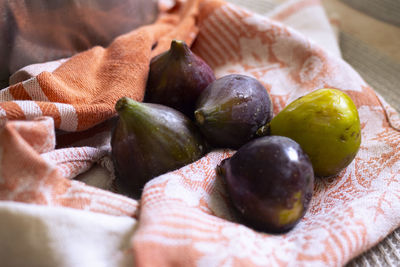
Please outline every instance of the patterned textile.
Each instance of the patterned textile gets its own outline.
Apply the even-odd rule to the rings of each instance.
[[[335,38],[319,1],[313,0],[291,1],[270,14],[268,18],[222,1],[207,0],[173,4],[154,25],[146,26],[118,38],[107,48],[96,47],[64,61],[57,67],[0,91],[0,113],[3,126],[0,133],[0,213],[4,219],[0,223],[0,256],[8,266],[31,266],[33,262],[41,266],[133,266],[283,266],[340,266],[374,245],[400,225],[400,121],[399,114],[365,82],[351,66],[340,58],[340,51],[323,38],[309,39],[305,33],[307,27],[298,30],[285,26],[293,16],[312,17],[318,21],[316,28],[324,30],[321,34]],[[137,201],[72,179],[85,172],[97,162],[109,167],[109,131],[115,114],[113,106],[117,98],[126,95],[142,100],[150,57],[166,49],[172,38],[184,39],[192,45],[193,51],[208,62],[218,77],[231,73],[240,73],[250,75],[260,80],[271,94],[275,114],[296,98],[318,88],[327,87],[343,90],[353,99],[359,111],[362,128],[362,144],[356,160],[337,176],[329,179],[317,179],[310,209],[300,223],[291,231],[280,236],[257,232],[238,223],[232,212],[224,182],[215,176],[215,167],[223,159],[234,154],[232,150],[215,150],[197,161],[182,168],[155,178],[146,185],[141,199]],[[87,240],[81,248],[94,257],[77,255],[81,234]],[[23,230],[32,233],[39,228],[45,235],[33,235],[32,239],[18,233]],[[76,237],[65,237],[66,225],[73,227]],[[105,257],[105,249],[116,252],[116,257]],[[23,262],[18,256],[23,250],[29,261]],[[65,226],[54,214],[62,216],[64,212],[66,219]],[[33,246],[34,237],[41,241],[42,246]],[[99,233],[87,226],[92,220]],[[54,229],[52,222],[61,223],[60,230]],[[122,228],[113,228],[113,221]],[[22,217],[21,223],[12,223]],[[33,219],[34,223],[22,223]]]

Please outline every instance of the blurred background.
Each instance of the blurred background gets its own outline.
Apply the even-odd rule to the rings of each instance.
[[[0,0],[0,88],[8,87],[10,75],[24,66],[35,63],[39,63],[67,57],[96,45],[106,46],[117,36],[140,26],[154,21],[158,13],[158,0],[37,0],[33,1],[17,0]],[[321,0],[331,26],[336,31],[338,44],[343,58],[357,70],[365,80],[395,108],[400,111],[400,34],[400,0]],[[228,0],[228,1],[263,15],[267,15],[279,6],[294,0]],[[310,18],[308,27],[315,27]],[[304,28],[308,25],[300,25]],[[172,2],[166,0],[162,2]]]
[[[355,68],[366,81],[369,84],[380,94],[398,111],[400,111],[400,0],[320,0],[323,6],[329,21],[336,32],[339,46],[343,59]],[[267,15],[280,5],[289,2],[286,0],[229,0],[227,1],[241,6],[260,14]],[[313,22],[311,17],[309,27],[317,27],[311,23]]]
[[[36,0],[32,1],[18,0],[0,0],[0,88],[8,87],[9,76],[19,69],[29,64],[38,63],[69,57],[78,52],[86,50],[96,45],[106,46],[116,37],[144,24],[148,24],[154,21],[158,13],[158,0]]]

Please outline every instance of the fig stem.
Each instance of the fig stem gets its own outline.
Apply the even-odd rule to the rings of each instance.
[[[138,107],[140,104],[136,101],[130,98],[125,96],[126,97],[122,97],[116,102],[115,106],[115,110],[120,114],[127,108],[132,107]]]
[[[170,52],[173,55],[178,57],[181,56],[186,55],[189,51],[189,50],[186,43],[184,41],[180,40],[175,40],[175,39],[171,41]]]
[[[123,97],[121,98],[116,102],[115,107],[116,111],[119,112],[123,110],[126,106],[128,102],[128,98],[127,97]]]
[[[259,128],[256,132],[256,136],[260,137],[270,135],[270,123],[268,123],[264,125]]]
[[[203,124],[205,120],[205,118],[203,112],[202,112],[198,110],[194,112],[195,117],[196,121],[200,124]]]

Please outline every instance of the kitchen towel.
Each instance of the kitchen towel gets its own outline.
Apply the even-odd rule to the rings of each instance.
[[[319,0],[292,1],[279,9],[267,18],[222,1],[192,1],[164,4],[164,12],[155,24],[143,27],[118,38],[107,48],[96,47],[62,62],[53,71],[41,72],[36,76],[0,91],[0,110],[2,123],[1,140],[0,212],[5,215],[0,223],[0,256],[10,266],[29,264],[18,257],[23,251],[32,252],[31,259],[43,260],[41,266],[51,265],[71,266],[75,263],[124,266],[134,264],[140,266],[236,266],[340,266],[380,241],[400,224],[399,190],[400,124],[399,116],[335,51],[282,23],[285,19],[299,12],[312,12],[325,23]],[[362,125],[362,144],[356,160],[336,177],[325,179],[317,179],[311,207],[302,221],[291,231],[283,235],[271,235],[254,231],[236,222],[223,181],[215,176],[215,167],[223,159],[232,155],[235,151],[225,150],[213,151],[195,163],[158,177],[147,183],[141,200],[133,200],[113,192],[92,187],[72,179],[85,172],[95,164],[102,164],[112,170],[109,160],[109,130],[115,115],[113,105],[118,98],[125,95],[142,100],[150,58],[166,49],[172,38],[183,39],[192,45],[193,51],[208,62],[218,77],[231,73],[240,73],[250,75],[260,80],[271,94],[275,114],[296,98],[316,89],[324,87],[337,88],[347,93],[357,105]],[[75,243],[79,242],[78,232],[86,236],[88,253],[95,255],[104,251],[105,246],[114,246],[111,251],[120,251],[106,261],[104,255],[97,257],[79,257],[72,237],[62,246],[66,239],[61,226],[59,234],[49,220],[60,223],[63,212],[76,233]],[[96,230],[87,231],[87,222],[109,216],[109,221],[101,225],[93,223],[105,238],[102,242],[96,242]],[[29,249],[37,229],[42,229],[47,235],[41,246]],[[29,233],[30,242],[20,242],[2,237],[13,236],[21,238],[27,235],[9,235],[23,230]],[[9,223],[19,217],[28,220],[35,218],[36,224]],[[111,229],[113,219],[124,226],[120,229]],[[73,255],[74,261],[68,260],[68,255]],[[35,217],[32,210],[37,210],[39,215]]]

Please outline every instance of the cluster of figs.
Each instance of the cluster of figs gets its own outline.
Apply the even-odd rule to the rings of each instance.
[[[271,98],[262,84],[253,77],[237,74],[228,75],[216,79],[212,70],[202,59],[195,55],[183,41],[173,40],[169,50],[155,57],[151,61],[144,102],[139,102],[127,97],[120,98],[115,106],[119,116],[118,122],[112,134],[111,146],[116,175],[116,184],[120,192],[134,198],[139,198],[146,182],[159,175],[179,168],[197,160],[214,148],[229,148],[238,150],[233,156],[222,161],[216,168],[216,174],[224,180],[232,204],[241,222],[257,230],[273,233],[283,233],[294,227],[305,214],[312,198],[315,177],[326,177],[336,175],[352,162],[357,153],[361,141],[359,116],[356,108],[350,97],[340,90],[325,88],[314,91],[294,101],[273,117]]]

